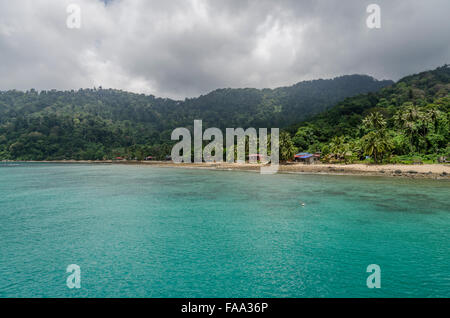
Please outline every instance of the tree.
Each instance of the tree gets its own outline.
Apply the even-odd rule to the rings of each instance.
[[[383,117],[380,113],[376,112],[371,114],[364,119],[363,122],[364,128],[370,131],[366,135],[361,138],[360,143],[364,154],[373,157],[376,164],[382,161],[384,156],[392,150],[393,144],[390,138],[387,133],[386,122]]]
[[[377,112],[373,112],[365,118],[363,120],[363,125],[366,129],[371,130],[382,130],[386,128],[386,121],[381,113]]]
[[[380,163],[385,155],[391,151],[392,147],[392,142],[380,133],[373,131],[371,131],[361,139],[361,144],[365,155],[373,157],[376,164]]]
[[[341,159],[344,157],[347,150],[347,146],[345,143],[345,136],[336,136],[334,137],[333,137],[330,143],[328,148],[330,153],[329,154],[335,159]]]
[[[289,133],[285,132],[281,132],[279,138],[280,161],[289,161],[293,159],[297,151],[297,149],[292,141],[290,136]]]
[[[419,150],[420,138],[420,127],[423,123],[424,116],[417,106],[415,106],[411,103],[405,103],[401,109],[397,111],[393,118],[397,128],[401,129],[409,139],[410,149],[410,153]]]
[[[299,150],[306,151],[313,145],[317,143],[317,138],[314,133],[314,129],[311,127],[307,126],[305,127],[300,127],[297,131],[292,140],[294,144]]]

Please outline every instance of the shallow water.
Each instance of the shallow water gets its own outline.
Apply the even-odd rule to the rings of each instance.
[[[231,172],[118,165],[44,164],[0,164],[0,297],[450,297],[450,183],[446,181],[401,179],[373,177],[280,174],[272,176],[236,171]],[[70,263],[81,266],[81,289],[69,289],[66,285],[66,268]],[[381,289],[369,289],[366,285],[368,264],[378,264],[381,268]]]

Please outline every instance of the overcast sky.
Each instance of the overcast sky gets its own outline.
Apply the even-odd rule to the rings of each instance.
[[[333,77],[346,74],[367,74],[379,79],[398,79],[407,75],[450,63],[450,0],[348,0],[344,1],[258,0],[253,1],[235,0],[118,0],[108,1],[92,0],[0,0],[0,90],[14,89],[73,89],[94,87],[115,88],[173,98],[194,97],[222,87],[274,87],[290,85],[302,80]],[[81,9],[81,29],[69,29],[66,25],[68,14],[66,10],[69,3],[77,3]],[[366,7],[373,2],[381,7],[381,29],[368,29]]]

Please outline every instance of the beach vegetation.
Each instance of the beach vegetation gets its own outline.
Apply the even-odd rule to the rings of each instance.
[[[382,89],[378,92],[365,94],[346,99],[327,111],[287,129],[293,137],[293,141],[300,151],[321,151],[324,155],[322,160],[329,162],[350,162],[397,163],[411,163],[420,162],[437,163],[439,157],[449,156],[450,138],[450,69],[448,65],[433,70],[406,77],[394,85]]]

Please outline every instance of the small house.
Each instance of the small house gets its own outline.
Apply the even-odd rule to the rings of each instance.
[[[297,162],[301,162],[305,164],[313,164],[317,162],[319,160],[320,156],[318,153],[314,154],[303,152],[305,153],[299,153],[294,156],[294,160]]]

